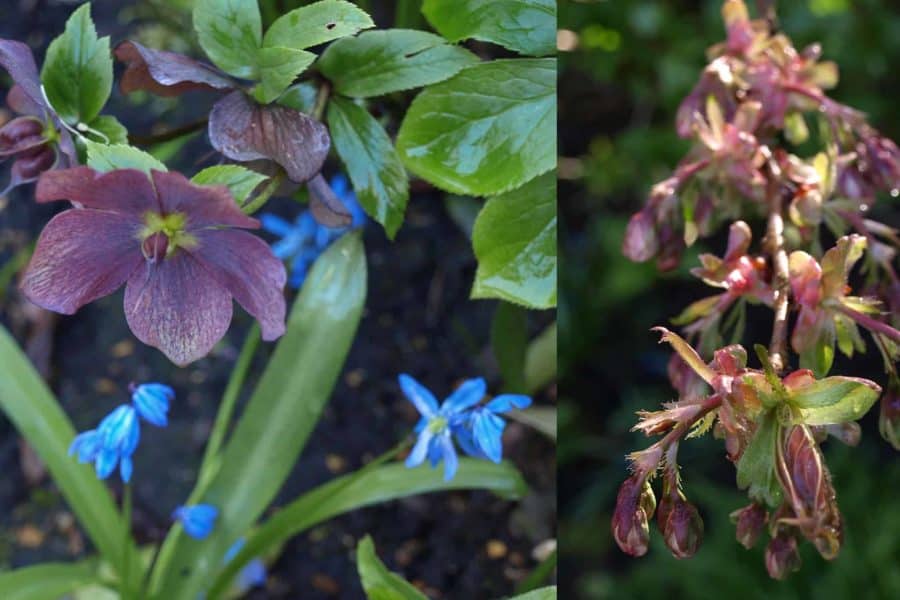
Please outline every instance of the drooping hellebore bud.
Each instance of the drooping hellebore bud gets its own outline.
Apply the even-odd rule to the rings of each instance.
[[[900,391],[895,385],[891,385],[881,399],[881,403],[879,419],[879,429],[883,438],[897,450],[900,450]]]
[[[623,552],[633,556],[642,556],[647,552],[649,539],[649,521],[652,517],[656,507],[656,500],[645,473],[637,473],[624,481],[619,490],[617,501],[611,524],[613,536]]]
[[[627,226],[622,247],[623,254],[632,261],[639,262],[645,262],[655,256],[659,248],[655,229],[653,212],[645,208],[631,217]]]
[[[751,504],[738,510],[733,512],[730,516],[736,525],[736,538],[739,543],[747,549],[751,549],[756,543],[768,520],[768,513],[762,505],[755,503]]]
[[[18,117],[8,122],[0,128],[0,153],[11,152],[15,152],[17,147],[31,147],[36,143],[42,142],[44,126],[39,120],[33,117]]]
[[[702,541],[704,528],[702,520],[695,506],[688,502],[680,489],[662,497],[659,504],[658,524],[662,532],[667,546],[675,558],[682,559],[692,557],[697,551]]]
[[[13,173],[20,181],[31,181],[38,178],[42,172],[49,170],[53,166],[57,159],[55,151],[51,147],[44,145],[27,151],[20,155],[13,165]]]
[[[145,258],[149,261],[153,263],[159,262],[165,258],[168,248],[168,236],[164,233],[160,232],[156,232],[147,237],[143,242],[141,246],[142,252]]]
[[[801,563],[796,537],[787,533],[782,532],[771,539],[765,550],[765,564],[770,577],[777,580],[783,580],[792,572],[799,570]]]

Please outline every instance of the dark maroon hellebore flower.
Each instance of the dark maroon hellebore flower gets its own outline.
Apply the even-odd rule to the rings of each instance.
[[[273,340],[284,334],[286,309],[283,291],[287,277],[283,265],[260,238],[240,229],[259,228],[259,222],[241,212],[225,186],[199,186],[175,172],[151,171],[151,175],[129,168],[101,174],[85,166],[45,173],[37,184],[36,201],[45,202],[67,199],[75,206],[55,216],[42,231],[22,282],[23,293],[34,303],[58,313],[71,314],[87,303],[110,294],[126,283],[124,306],[129,327],[142,342],[160,349],[173,363],[184,365],[205,356],[227,331],[232,317],[232,297],[260,322],[263,340]]]

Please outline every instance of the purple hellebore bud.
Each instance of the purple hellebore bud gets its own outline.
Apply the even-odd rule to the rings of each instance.
[[[658,524],[662,532],[667,546],[675,558],[682,559],[692,557],[697,551],[703,539],[703,522],[695,506],[688,502],[681,491],[675,490],[674,492],[663,496],[659,503],[658,516]]]
[[[22,292],[39,307],[69,315],[87,303],[110,294],[126,283],[125,312],[129,327],[141,341],[159,349],[181,367],[206,355],[225,333],[231,323],[233,298],[260,322],[263,340],[275,340],[284,333],[286,308],[283,290],[287,279],[284,265],[261,239],[241,229],[259,228],[258,221],[242,213],[225,186],[199,186],[178,173],[154,171],[149,175],[130,168],[101,174],[85,166],[43,173],[37,187],[36,198],[39,203],[68,199],[75,206],[53,217],[43,230],[22,280]]]
[[[777,580],[783,580],[792,572],[799,570],[801,564],[801,560],[798,549],[796,536],[782,532],[771,539],[765,550],[765,564],[770,577]]]
[[[879,430],[883,438],[896,449],[900,451],[900,394],[897,385],[891,385],[881,400],[879,419]]]
[[[11,120],[0,128],[0,158],[45,143],[43,122],[33,117],[23,116]]]
[[[619,490],[615,509],[612,520],[612,533],[617,543],[623,552],[633,556],[642,556],[647,552],[649,540],[649,521],[652,517],[656,507],[655,497],[645,474],[637,473],[624,481]]]
[[[656,255],[659,249],[654,220],[653,212],[645,208],[632,216],[627,226],[622,246],[622,252],[629,259],[636,262],[644,262]]]
[[[752,503],[751,504],[732,513],[731,516],[736,525],[736,537],[738,542],[747,549],[751,549],[756,543],[768,520],[768,513],[763,505]]]

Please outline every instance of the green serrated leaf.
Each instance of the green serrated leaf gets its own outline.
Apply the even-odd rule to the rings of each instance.
[[[548,173],[533,180],[521,188],[490,198],[477,218],[473,232],[473,248],[479,262],[472,291],[471,298],[498,298],[531,308],[550,308],[556,306],[557,292],[557,237],[556,182],[555,173]]]
[[[259,72],[255,63],[258,49],[262,40],[262,22],[257,0],[197,0],[193,12],[193,26],[198,35],[200,44],[212,62],[225,72],[237,77],[248,79],[255,78]]]
[[[367,535],[364,539],[359,542],[357,550],[357,567],[362,585],[368,600],[426,600],[428,599],[411,584],[398,575],[388,570],[378,557],[371,537]]]
[[[343,0],[322,0],[288,12],[274,21],[265,34],[263,45],[267,47],[284,47],[304,49],[347,36],[353,35],[362,30],[374,27],[374,23],[367,13],[350,2]]]
[[[448,79],[465,67],[478,62],[478,58],[470,52],[460,47],[448,45],[440,36],[421,31],[397,29],[365,32],[356,37],[339,40],[330,46],[323,54],[318,64],[321,71],[333,84],[336,91],[343,95],[362,98],[381,95],[436,83]]]
[[[425,0],[422,10],[431,25],[448,40],[455,42],[470,38],[494,43],[523,54],[535,56],[546,56],[556,53],[556,2],[552,0]]]
[[[789,402],[795,409],[795,422],[810,425],[820,425],[839,424],[857,420],[866,414],[881,394],[881,388],[869,380],[849,377],[834,376],[818,380],[810,385],[789,391]]]
[[[267,104],[279,98],[299,74],[309,66],[316,58],[315,54],[302,50],[280,47],[267,47],[258,49],[257,56],[257,63],[261,82],[253,90],[253,95],[260,103]]]
[[[438,187],[455,193],[482,196],[498,194],[517,188],[537,176],[554,169],[557,161],[556,138],[556,59],[508,59],[478,64],[464,69],[451,79],[426,88],[412,103],[401,126],[397,141],[397,148],[404,163],[410,170]]]
[[[269,177],[239,165],[218,165],[204,169],[192,177],[193,182],[202,185],[224,185],[228,187],[236,202],[240,205],[244,203],[247,198],[262,182],[266,181]]]
[[[310,114],[314,109],[318,93],[316,86],[308,82],[300,82],[290,87],[278,98],[277,103],[305,114]]]
[[[123,144],[108,145],[85,141],[88,156],[87,165],[100,172],[105,172],[117,169],[131,168],[141,170],[149,174],[150,170],[168,171],[165,165],[152,156],[134,147]]]
[[[369,215],[383,225],[389,238],[393,239],[402,222],[409,195],[409,185],[405,170],[386,132],[368,111],[351,101],[334,97],[329,104],[327,119],[334,147],[346,168],[359,202]]]
[[[102,137],[96,133],[103,135],[101,141],[105,144],[123,144],[127,145],[128,139],[128,132],[125,126],[114,117],[109,115],[100,115],[88,124],[89,130],[89,135],[96,137]]]
[[[41,79],[48,99],[61,118],[70,124],[89,123],[98,115],[111,93],[113,78],[113,64],[108,37],[98,38],[90,13],[90,4],[86,3],[77,9],[67,21],[64,33],[52,41],[48,48],[41,73]]]
[[[776,410],[770,410],[760,416],[757,429],[754,435],[737,464],[737,484],[742,489],[749,488],[749,496],[753,499],[764,502],[770,507],[774,509],[780,504],[782,494],[775,470],[775,455],[779,424],[777,418]]]

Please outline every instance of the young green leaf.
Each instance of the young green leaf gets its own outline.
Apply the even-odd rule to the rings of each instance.
[[[356,37],[339,40],[330,46],[323,54],[318,64],[321,71],[333,84],[336,91],[344,95],[354,97],[371,97],[432,84],[448,79],[465,67],[478,62],[478,58],[470,52],[460,47],[449,45],[439,36],[421,31],[392,29],[388,30],[365,32]]]
[[[403,121],[397,139],[397,147],[404,164],[413,172],[440,188],[456,193],[480,196],[499,194],[515,188],[556,167],[556,59],[509,59],[479,64],[464,69],[451,79],[426,88],[413,102]]]
[[[361,30],[374,27],[374,23],[367,13],[350,2],[343,0],[322,0],[288,12],[273,22],[264,37],[263,45],[267,47],[286,47],[298,49],[304,49],[347,36],[353,35]]]
[[[556,2],[552,0],[425,0],[422,10],[429,22],[439,33],[452,42],[470,38],[491,42],[523,54],[534,56],[552,55],[556,50]]]
[[[257,56],[257,61],[260,71],[260,82],[253,90],[254,97],[263,104],[267,104],[277,99],[293,82],[297,75],[307,68],[316,59],[316,55],[307,51],[281,47],[267,47],[258,49]]]
[[[749,495],[752,499],[764,502],[771,508],[775,508],[780,504],[782,494],[775,470],[775,454],[779,425],[777,417],[777,411],[773,409],[766,412],[759,418],[757,430],[738,462],[737,467],[737,484],[742,489],[749,488]]]
[[[96,170],[102,172],[127,168],[139,169],[149,174],[150,170],[167,171],[166,166],[151,155],[131,146],[124,144],[118,144],[108,145],[86,141],[87,152],[88,156],[87,165]]]
[[[364,249],[358,234],[347,234],[332,245],[315,263],[290,313],[286,333],[280,340],[221,455],[210,467],[215,472],[201,474],[202,487],[195,501],[215,505],[220,511],[213,533],[201,543],[188,537],[177,528],[168,536],[159,557],[152,581],[152,596],[172,600],[195,600],[200,592],[207,590],[212,577],[219,571],[228,548],[254,524],[274,498],[293,467],[332,392],[357,329],[366,295],[366,266]]]
[[[259,72],[256,63],[256,56],[262,40],[262,24],[257,0],[197,0],[193,12],[193,24],[198,36],[200,44],[212,62],[224,71],[234,76],[249,79],[256,77]]]
[[[502,301],[498,303],[493,318],[491,328],[491,345],[503,379],[503,391],[510,393],[527,393],[524,372],[528,339],[527,316],[525,310],[518,306]]]
[[[191,180],[195,183],[202,185],[224,185],[228,187],[235,200],[239,205],[244,203],[248,196],[263,182],[269,177],[239,165],[216,165],[205,169],[196,174]]]
[[[35,600],[64,597],[80,588],[99,582],[99,576],[94,565],[82,563],[45,563],[0,573],[0,598],[7,600]]]
[[[94,137],[105,137],[104,144],[127,144],[128,140],[128,132],[125,126],[113,116],[107,115],[99,115],[88,124],[89,130],[88,134]]]
[[[550,308],[556,306],[557,290],[557,240],[556,179],[552,172],[536,178],[522,187],[489,199],[476,221],[473,233],[473,246],[478,262],[471,298],[499,298],[531,308]]]
[[[839,424],[857,420],[863,417],[880,396],[881,388],[875,383],[865,379],[849,377],[835,376],[815,381],[809,385],[788,391],[789,403],[797,409],[796,422],[811,425],[820,425]]]
[[[75,11],[67,21],[64,33],[52,41],[48,48],[41,73],[41,78],[47,98],[62,119],[70,124],[89,123],[97,116],[111,94],[113,78],[113,64],[108,37],[98,38],[90,13],[90,4],[86,3]]]
[[[327,119],[335,149],[344,163],[360,203],[369,215],[383,225],[388,236],[392,239],[402,223],[409,194],[407,175],[387,133],[368,111],[349,100],[334,97],[329,104]]]
[[[426,596],[400,576],[388,570],[378,557],[371,537],[367,535],[364,539],[359,542],[357,550],[357,566],[362,585],[368,600],[427,600]]]

